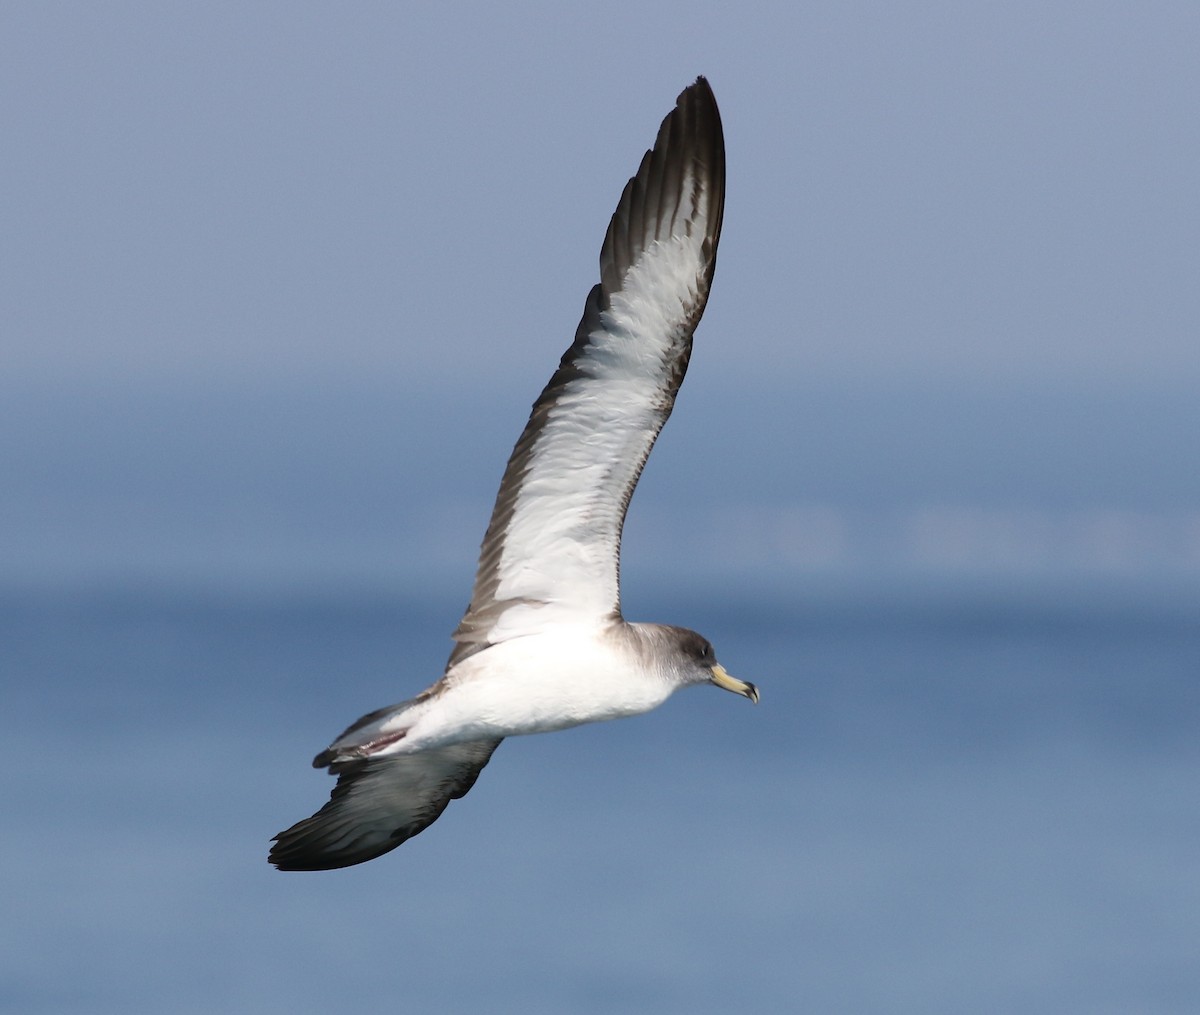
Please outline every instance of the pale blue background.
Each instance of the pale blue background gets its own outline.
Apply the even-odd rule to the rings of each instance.
[[[1199,1009],[1200,655],[1200,242],[1200,11],[1191,4],[563,5],[9,4],[0,16],[0,673],[5,683],[0,1008],[17,1012],[402,1010],[1191,1012]],[[307,759],[359,712],[408,695],[440,673],[503,462],[531,402],[573,333],[615,198],[679,90],[704,72],[725,116],[730,184],[717,278],[687,383],[633,505],[624,554],[627,613],[701,628],[731,670],[763,686],[762,707],[696,690],[653,717],[505,745],[468,799],[396,855],[343,875],[282,876],[264,864],[266,839],[322,801],[329,783]]]

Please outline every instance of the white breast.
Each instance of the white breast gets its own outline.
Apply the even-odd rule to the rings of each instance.
[[[647,712],[665,701],[675,685],[656,671],[643,671],[640,658],[623,639],[610,637],[610,626],[558,625],[550,632],[509,639],[468,657],[448,673],[440,693],[429,704],[399,746],[402,751],[421,749],[446,742],[547,732],[589,722],[601,721]]]

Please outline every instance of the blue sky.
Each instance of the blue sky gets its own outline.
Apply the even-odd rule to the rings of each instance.
[[[1200,370],[1200,204],[1193,172],[1200,156],[1200,14],[1192,5],[776,5],[747,13],[716,5],[401,6],[8,4],[0,33],[5,263],[0,283],[6,471],[16,477],[0,505],[0,549],[15,580],[218,579],[272,573],[369,580],[445,566],[463,590],[504,458],[534,397],[573,334],[611,208],[676,93],[700,72],[711,79],[724,115],[729,159],[728,207],[716,283],[680,404],[635,501],[628,538],[663,557],[646,569],[686,570],[700,540],[725,570],[779,563],[791,575],[924,570],[1200,575],[1200,481],[1195,478]]]

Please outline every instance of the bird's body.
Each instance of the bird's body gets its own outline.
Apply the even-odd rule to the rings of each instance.
[[[470,656],[449,669],[437,686],[437,693],[394,714],[379,730],[382,737],[403,731],[403,736],[374,753],[381,756],[416,752],[454,742],[550,732],[586,723],[625,717],[648,711],[662,703],[677,686],[666,672],[649,681],[641,673],[643,626],[616,620],[608,625],[566,624],[549,631],[506,640]]]
[[[392,849],[436,820],[450,800],[466,794],[502,739],[638,714],[656,708],[677,688],[704,681],[757,700],[757,689],[725,673],[705,638],[682,627],[625,622],[619,609],[620,533],[630,497],[686,372],[694,330],[707,301],[721,225],[724,196],[724,148],[719,116],[709,85],[702,78],[682,93],[621,199],[601,251],[601,282],[591,290],[573,343],[535,405],[507,466],[483,544],[471,602],[453,637],[456,643],[441,679],[414,699],[365,715],[314,759],[339,778],[330,800],[319,812],[279,834],[269,859],[282,869],[325,869],[363,862]]]

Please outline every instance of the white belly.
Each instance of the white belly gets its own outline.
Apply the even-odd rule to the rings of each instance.
[[[423,749],[444,742],[545,732],[637,714],[654,709],[668,697],[675,685],[657,672],[647,673],[640,668],[640,659],[622,642],[604,638],[604,631],[586,627],[510,639],[467,658],[447,675],[447,682],[417,720],[399,746],[401,750]]]

